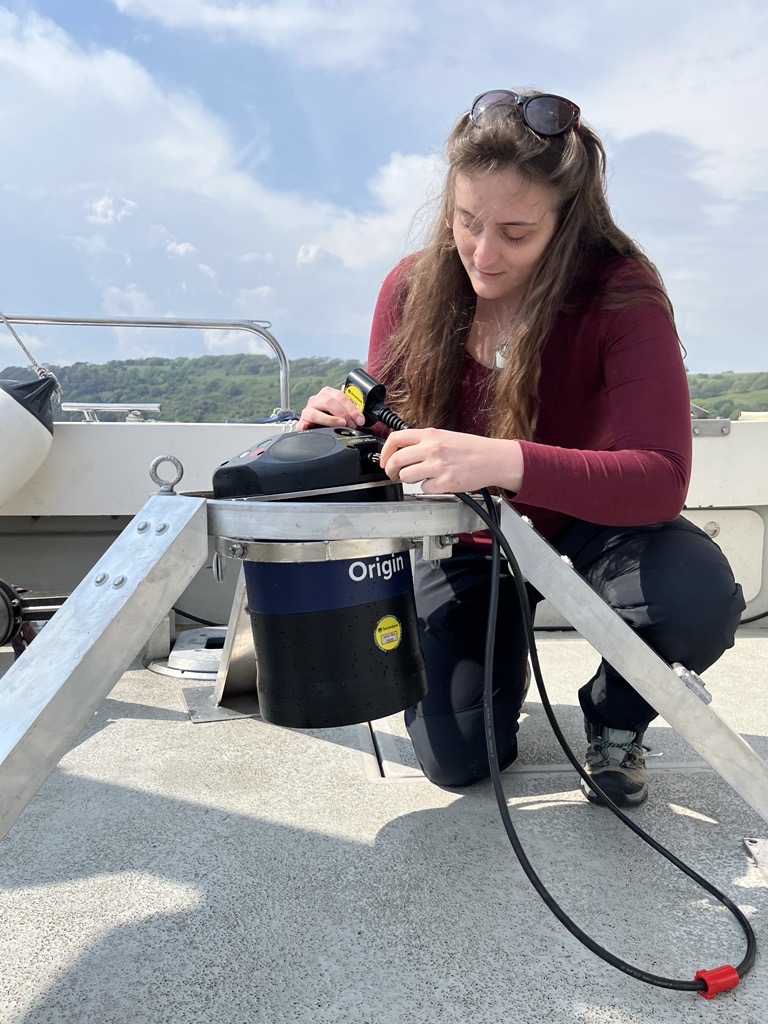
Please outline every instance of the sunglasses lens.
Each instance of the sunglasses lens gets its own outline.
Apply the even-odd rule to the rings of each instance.
[[[525,120],[533,131],[546,136],[559,134],[567,130],[579,114],[573,104],[563,98],[551,95],[544,95],[530,98],[526,103],[524,109]]]
[[[485,93],[478,97],[473,104],[470,114],[471,122],[478,127],[489,124],[504,117],[508,116],[509,112],[519,103],[519,99],[515,93],[505,90],[493,90]]]

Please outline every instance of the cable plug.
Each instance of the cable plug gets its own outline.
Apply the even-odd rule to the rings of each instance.
[[[735,988],[740,983],[740,978],[735,968],[730,965],[724,965],[717,968],[707,970],[703,969],[696,972],[694,978],[705,982],[706,988],[698,992],[705,999],[711,999],[721,992]]]
[[[365,425],[370,426],[377,422],[381,422],[394,430],[408,429],[408,425],[393,412],[384,402],[386,392],[384,387],[361,368],[349,372],[343,390],[344,395],[352,400],[365,417]]]

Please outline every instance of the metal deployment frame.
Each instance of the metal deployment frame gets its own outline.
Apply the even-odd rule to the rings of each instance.
[[[151,498],[15,665],[0,680],[0,839],[8,830],[156,627],[206,559],[208,534],[214,535],[226,554],[247,557],[248,543],[259,539],[332,542],[337,540],[399,538],[433,552],[446,546],[450,535],[475,531],[483,525],[469,509],[453,497],[410,497],[401,503],[328,503],[221,501],[165,493]],[[768,765],[613,611],[532,527],[504,502],[500,522],[519,562],[523,575],[637,690],[763,819],[768,823]],[[218,702],[231,693],[243,693],[248,683],[227,676],[238,629],[233,629],[217,693]],[[235,603],[229,624],[242,626],[242,595]]]
[[[208,544],[205,499],[162,494],[152,496],[14,665],[0,678],[0,834],[2,838],[63,756],[173,604],[207,560]]]

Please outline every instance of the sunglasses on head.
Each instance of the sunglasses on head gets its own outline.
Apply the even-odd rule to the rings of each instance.
[[[512,91],[506,90],[492,90],[484,93],[476,97],[469,112],[469,117],[473,125],[482,127],[507,116],[515,109],[520,108],[524,123],[534,132],[543,136],[553,136],[563,133],[572,127],[578,127],[579,122],[580,108],[566,98],[551,94],[545,94],[523,97]]]

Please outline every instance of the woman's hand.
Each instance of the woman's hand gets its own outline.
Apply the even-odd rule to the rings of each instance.
[[[305,430],[315,426],[336,427],[348,427],[356,430],[364,425],[365,418],[356,405],[339,390],[324,386],[320,392],[308,399],[306,407],[302,410],[297,426],[297,430]]]
[[[381,452],[381,465],[393,481],[411,484],[422,483],[422,493],[432,494],[476,491],[481,488],[494,486],[516,492],[521,486],[523,474],[523,461],[521,448],[515,440],[498,439],[432,428],[397,431],[390,434]]]

